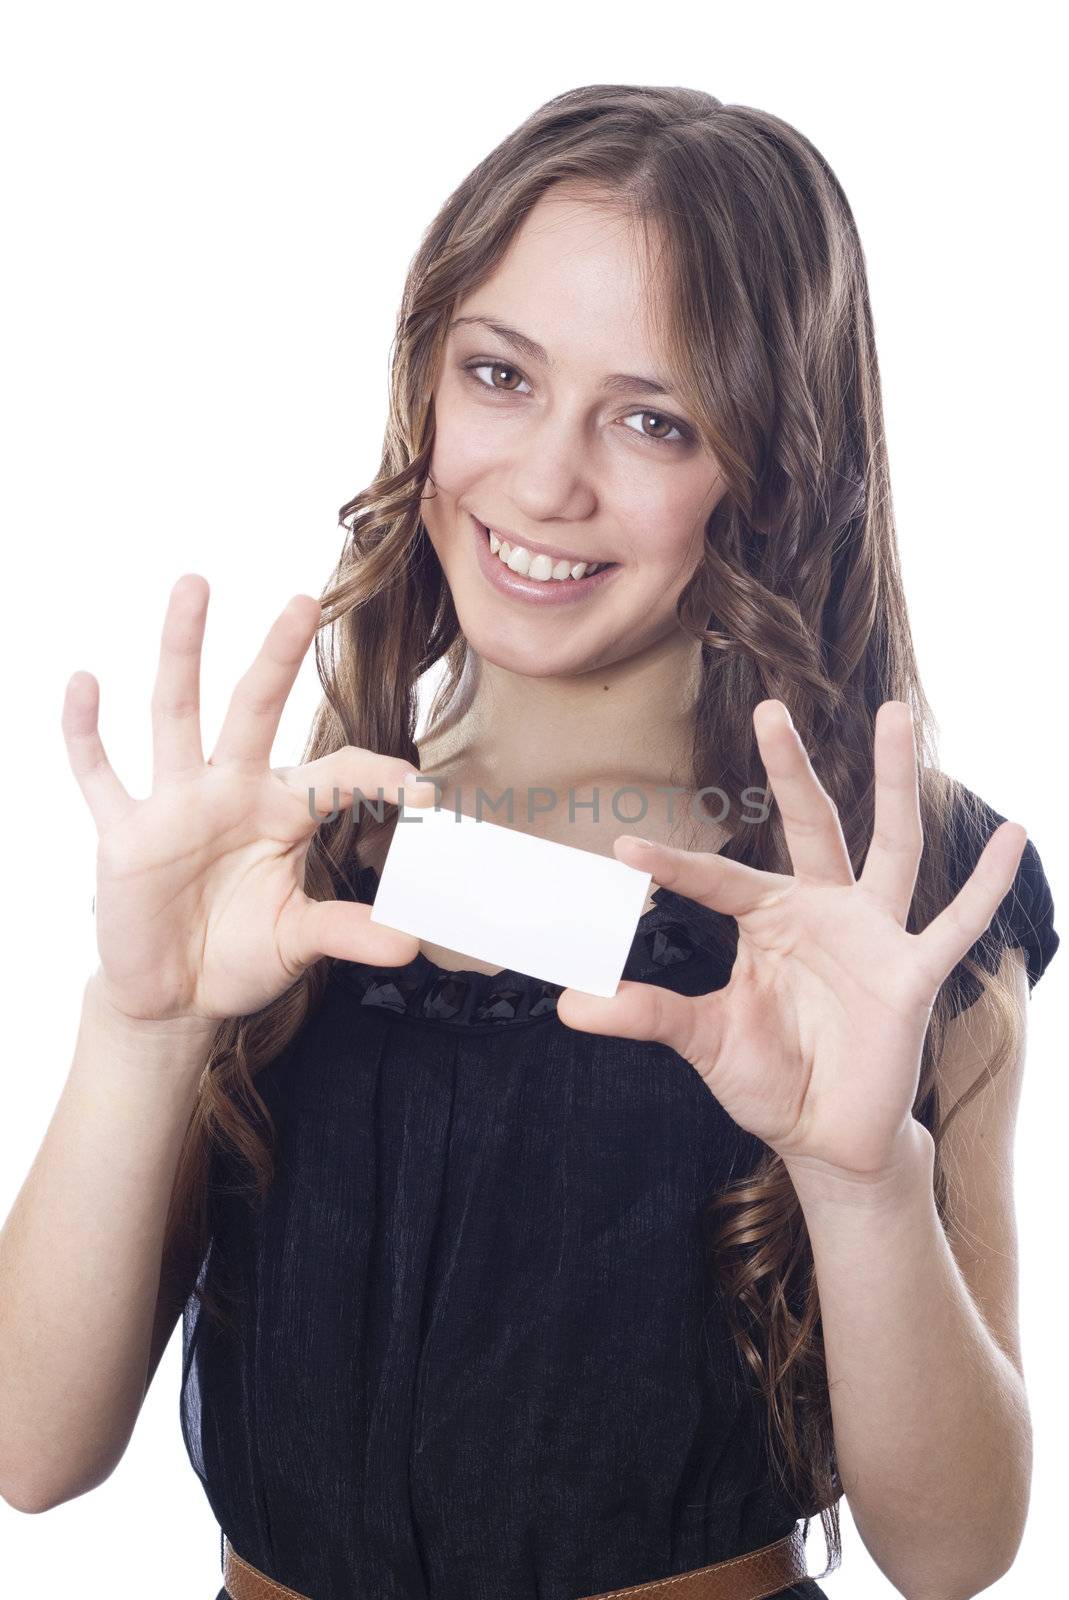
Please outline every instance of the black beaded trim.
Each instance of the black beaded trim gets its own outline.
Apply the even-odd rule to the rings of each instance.
[[[510,970],[495,974],[441,969],[421,954],[405,968],[381,968],[360,963],[334,962],[334,970],[341,980],[360,995],[360,1004],[421,1021],[490,1027],[528,1021],[555,1015],[562,986]],[[662,889],[651,910],[641,919],[623,974],[626,979],[657,982],[663,969],[677,967],[707,953],[700,942],[700,923],[709,913]],[[369,889],[372,900],[377,879],[372,869],[362,869],[361,888]]]
[[[564,987],[511,971],[494,974],[442,970],[421,956],[406,969],[385,969],[343,962],[345,981],[357,989],[361,1004],[421,1020],[491,1026],[535,1019],[555,1014],[557,1000]],[[623,974],[630,979],[656,975],[659,969],[677,966],[693,959],[697,951],[681,923],[668,923],[637,936]]]
[[[670,922],[661,927],[656,927],[645,936],[645,943],[649,959],[654,965],[663,967],[676,965],[693,959],[695,948],[682,924],[675,922]]]
[[[523,1021],[553,1014],[563,986],[535,980],[518,973],[489,974],[445,971],[419,957],[410,970],[369,968],[359,964],[343,963],[344,980],[359,991],[361,1005],[379,1008],[420,1020],[479,1025],[491,1025]]]

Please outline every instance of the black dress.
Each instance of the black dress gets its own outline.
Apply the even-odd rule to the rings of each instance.
[[[754,1166],[765,1146],[734,1123],[685,1060],[665,1045],[578,1033],[556,1019],[557,987],[519,973],[446,972],[421,954],[402,969],[333,962],[326,996],[288,1048],[255,1077],[277,1131],[277,1176],[260,1214],[235,1189],[248,1171],[217,1155],[209,1194],[214,1232],[201,1273],[238,1306],[234,1332],[219,1331],[190,1298],[185,1311],[181,1418],[186,1447],[222,1530],[245,1561],[312,1600],[566,1600],[665,1577],[751,1550],[790,1532],[797,1514],[767,1471],[760,1400],[747,1384],[707,1262],[702,1213],[713,1194]],[[721,940],[733,921],[662,888],[637,929],[624,976],[696,994],[724,985],[732,967]],[[1032,841],[996,919],[998,936],[1025,946],[1031,984],[1057,948],[1050,891]],[[365,867],[355,880],[360,900],[373,900],[378,877]],[[824,1592],[810,1579],[783,1594],[813,1600]],[[824,1562],[818,1523],[809,1541],[811,1569]]]

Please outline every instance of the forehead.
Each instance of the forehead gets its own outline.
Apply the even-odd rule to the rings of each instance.
[[[518,329],[545,348],[552,365],[590,367],[595,374],[620,368],[636,372],[664,368],[652,314],[659,285],[643,230],[605,199],[552,193],[542,196],[518,230],[494,271],[455,307],[455,316],[482,316]]]

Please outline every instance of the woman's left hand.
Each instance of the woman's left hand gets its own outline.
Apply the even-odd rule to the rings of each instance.
[[[877,1180],[894,1170],[918,1126],[912,1116],[929,1016],[939,986],[988,926],[1013,881],[1028,835],[1022,825],[1004,821],[990,837],[972,873],[950,904],[918,935],[905,930],[923,845],[912,715],[906,702],[886,701],[875,718],[875,828],[860,877],[855,880],[836,807],[821,784],[782,701],[760,701],[753,717],[758,746],[783,823],[794,875],[763,871],[712,853],[691,852],[622,835],[613,842],[618,859],[650,873],[657,883],[738,921],[737,957],[727,986],[694,998],[644,982],[622,980],[612,999],[566,988],[558,998],[557,1017],[568,1026],[593,1033],[664,1042],[691,1063],[732,1119],[792,1163],[855,1179]]]

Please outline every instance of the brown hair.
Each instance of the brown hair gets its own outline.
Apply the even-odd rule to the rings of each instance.
[[[680,626],[703,644],[704,686],[694,736],[694,786],[716,786],[732,797],[765,785],[750,718],[758,699],[782,698],[839,813],[855,873],[860,871],[873,826],[874,714],[886,699],[908,700],[914,712],[925,844],[907,928],[919,931],[949,900],[951,809],[960,805],[979,852],[985,834],[968,792],[936,768],[934,719],[919,680],[897,555],[877,360],[863,254],[849,203],[828,164],[808,140],[777,116],[687,88],[594,84],[559,95],[538,109],[463,180],[428,227],[407,275],[393,350],[389,414],[380,468],[371,484],[339,510],[349,537],[325,591],[315,654],[324,694],[302,760],[311,761],[349,743],[415,762],[419,677],[442,660],[445,674],[429,714],[432,727],[458,715],[470,653],[420,513],[434,439],[433,396],[448,323],[457,305],[492,272],[539,197],[562,181],[621,211],[658,246],[656,315],[677,386],[729,486],[706,525],[703,559],[677,605]],[[796,1193],[780,1159],[768,1148],[756,1168],[709,1202],[711,1268],[719,1275],[741,1362],[766,1402],[768,1457],[803,1517],[821,1515],[831,1568],[840,1564],[837,1470],[813,1260]],[[327,962],[321,960],[264,1011],[220,1024],[179,1162],[168,1220],[163,1273],[183,1298],[207,1248],[210,1161],[214,1150],[235,1152],[249,1167],[252,1200],[262,1200],[273,1178],[273,1124],[253,1080],[295,1035],[325,990]],[[947,1177],[939,1146],[951,1118],[1005,1062],[1021,1028],[1013,990],[972,960],[962,964],[990,998],[999,1032],[993,1061],[949,1110],[937,1099],[937,1066],[952,1010],[949,980],[936,998],[913,1112],[936,1138],[935,1194],[945,1222]],[[385,825],[345,810],[320,826],[307,856],[305,892],[326,899],[347,879],[360,831]],[[767,870],[791,871],[777,808],[762,823],[733,829],[724,853]],[[213,1316],[226,1317],[197,1282],[193,1291]]]

